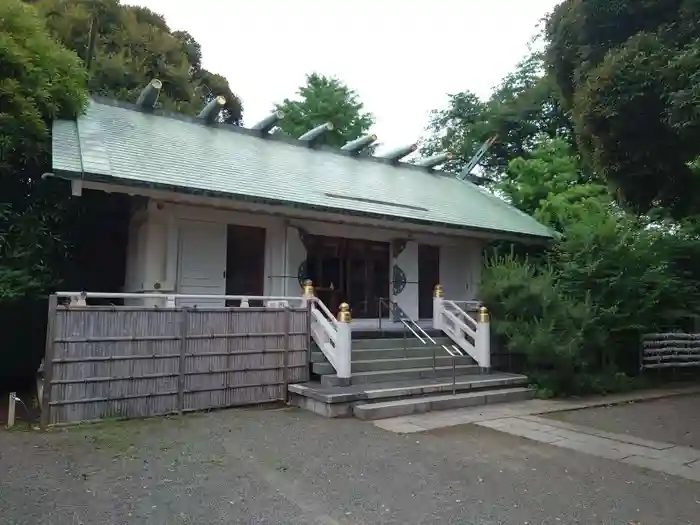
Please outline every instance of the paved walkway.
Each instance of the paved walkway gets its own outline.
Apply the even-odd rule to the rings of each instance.
[[[633,436],[608,432],[587,426],[577,425],[538,416],[544,414],[655,399],[684,394],[694,394],[700,392],[700,387],[685,388],[639,392],[628,394],[579,400],[535,400],[414,415],[375,421],[375,425],[394,432],[408,434],[467,424],[472,424],[555,446],[630,464],[700,482],[700,449],[644,439]]]
[[[671,443],[700,450],[700,394],[685,395],[647,401],[640,403],[630,403],[557,413],[551,416],[562,421],[576,425],[593,427],[608,432],[631,435],[650,440]]]
[[[535,416],[523,416],[478,422],[477,425],[552,445],[623,462],[700,482],[700,450],[671,444],[646,440],[623,434],[613,434],[589,427],[574,425],[559,421]]]

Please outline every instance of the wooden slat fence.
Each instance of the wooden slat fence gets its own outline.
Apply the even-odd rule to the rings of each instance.
[[[45,385],[42,403],[42,424],[62,424],[116,417],[141,417],[286,400],[287,384],[308,381],[309,322],[307,309],[294,308],[160,309],[137,307],[69,307],[56,305],[56,297],[50,299],[45,362]]]
[[[700,333],[687,333],[674,332],[670,333],[656,333],[644,335],[642,339],[641,360],[641,369],[683,367],[700,366]]]

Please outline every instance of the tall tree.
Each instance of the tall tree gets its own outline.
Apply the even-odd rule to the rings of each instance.
[[[453,160],[445,166],[448,171],[460,172],[486,140],[494,136],[498,137],[481,162],[483,170],[488,177],[497,178],[506,170],[511,159],[520,157],[529,158],[542,136],[551,138],[562,137],[571,140],[571,125],[558,100],[551,77],[545,74],[541,53],[532,53],[520,62],[514,71],[506,76],[487,101],[483,101],[469,91],[451,95],[446,109],[433,111],[428,128],[429,134],[421,151],[426,156],[445,151],[453,152]]]
[[[587,177],[586,171],[582,169],[580,157],[565,140],[557,139],[551,140],[547,139],[535,144],[531,156],[527,159],[519,157],[512,160],[502,178],[495,186],[496,190],[518,209],[533,216],[556,231],[562,232],[575,223],[584,222],[592,216],[615,215],[611,200],[604,185]]]
[[[333,126],[333,130],[325,133],[325,143],[339,148],[347,142],[366,134],[374,123],[374,117],[369,113],[364,111],[364,106],[356,92],[336,78],[313,73],[306,76],[306,84],[300,87],[297,93],[298,100],[286,99],[275,108],[283,113],[283,117],[279,125],[279,131],[289,136],[297,138],[314,127],[330,122]]]
[[[609,183],[621,202],[642,213],[659,206],[667,208],[677,217],[700,213],[700,177],[693,164],[700,155],[700,79],[696,73],[700,67],[700,4],[694,0],[661,0],[652,2],[633,0],[566,0],[554,11],[547,24],[547,60],[549,69],[559,88],[564,106],[571,111],[581,147],[598,173]]]
[[[224,96],[227,101],[220,119],[231,124],[240,124],[242,117],[242,103],[232,91],[226,79],[201,67],[201,49],[197,41],[185,31],[171,31],[162,16],[142,7],[123,5],[117,0],[36,0],[35,5],[46,16],[48,27],[64,45],[76,52],[89,66],[88,88],[93,93],[134,102],[142,89],[153,77],[164,82],[158,104],[165,108],[188,114],[197,114],[205,104],[218,95]]]
[[[54,187],[48,182],[41,182],[41,174],[48,170],[49,163],[51,120],[55,118],[72,118],[81,112],[86,99],[85,83],[86,75],[78,57],[58,43],[45,31],[44,22],[33,7],[16,0],[3,0],[0,5],[0,301],[40,292],[57,278],[56,269],[52,263],[61,251],[60,226],[65,200],[52,191]]]

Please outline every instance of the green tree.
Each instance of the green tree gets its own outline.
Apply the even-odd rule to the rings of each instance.
[[[557,7],[547,23],[547,64],[559,89],[564,107],[572,113],[579,143],[593,167],[609,184],[621,202],[640,214],[662,205],[678,218],[700,212],[700,177],[691,165],[700,155],[700,114],[697,110],[700,99],[700,80],[696,72],[700,67],[700,5],[694,0],[666,0],[651,2],[632,0],[567,0]]]
[[[334,129],[324,135],[326,144],[339,148],[349,141],[356,139],[367,133],[374,122],[374,117],[369,113],[364,111],[364,107],[356,92],[336,78],[313,73],[306,76],[306,84],[299,88],[297,100],[287,99],[276,106],[276,110],[281,111],[283,116],[279,125],[279,132],[289,136],[297,138],[314,127],[330,122]]]
[[[700,310],[700,290],[697,270],[690,262],[700,255],[700,236],[694,223],[671,227],[651,223],[647,217],[629,214],[614,203],[603,184],[588,177],[582,167],[581,160],[563,140],[540,142],[529,159],[513,159],[503,180],[495,187],[510,202],[561,233],[543,256],[524,258],[511,253],[491,255],[483,273],[480,295],[492,311],[495,331],[503,337],[512,351],[526,356],[529,374],[546,390],[556,394],[613,391],[630,385],[626,374],[638,371],[638,344],[642,333],[668,327],[689,326],[694,314]]]
[[[58,277],[53,263],[63,250],[62,240],[59,233],[66,200],[56,194],[51,183],[40,179],[50,166],[50,126],[53,118],[72,118],[82,111],[86,98],[85,83],[86,75],[78,57],[55,41],[45,30],[43,19],[33,7],[16,0],[4,0],[0,6],[0,301],[41,292]]]
[[[520,62],[514,71],[506,76],[487,101],[483,101],[469,91],[451,95],[446,109],[432,111],[428,130],[429,134],[422,148],[422,154],[426,156],[445,151],[453,152],[453,160],[445,166],[446,171],[461,172],[484,142],[494,136],[498,137],[481,162],[484,175],[496,180],[507,168],[512,158],[528,158],[543,136],[550,138],[558,137],[573,142],[570,122],[561,107],[551,77],[545,74],[543,59],[540,53],[532,53]]]
[[[564,231],[569,225],[585,221],[591,216],[616,213],[605,186],[587,176],[582,167],[580,158],[566,141],[561,139],[545,139],[535,146],[528,160],[521,157],[513,159],[500,181],[495,185],[495,189],[517,208],[533,216],[543,223],[560,232]]]
[[[75,51],[89,66],[88,87],[91,93],[133,102],[138,98],[141,90],[154,77],[164,82],[158,104],[166,109],[193,115],[198,113],[204,105],[218,95],[224,96],[227,102],[219,120],[232,124],[240,124],[242,120],[242,102],[232,91],[225,78],[201,67],[201,47],[192,36],[183,31],[172,32],[162,16],[142,7],[122,5],[118,0],[37,0],[35,5],[46,16],[49,29],[66,47]]]

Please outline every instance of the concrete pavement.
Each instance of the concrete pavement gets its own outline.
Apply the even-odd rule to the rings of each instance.
[[[699,387],[638,392],[614,396],[575,400],[537,400],[416,415],[375,421],[375,425],[394,432],[410,434],[466,424],[472,424],[554,446],[629,464],[695,481],[700,481],[700,449],[669,443],[644,439],[626,434],[607,432],[590,426],[578,425],[539,416],[545,414],[663,398],[670,396],[694,394],[700,391]],[[681,419],[683,414],[676,414]]]
[[[678,476],[695,481],[700,481],[700,450],[661,442],[655,442],[621,434],[608,433],[594,428],[574,425],[555,420],[533,416],[522,416],[478,422],[477,425],[548,444],[630,464]]]

